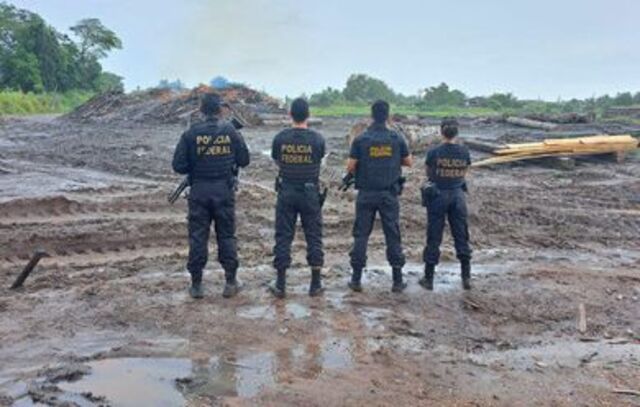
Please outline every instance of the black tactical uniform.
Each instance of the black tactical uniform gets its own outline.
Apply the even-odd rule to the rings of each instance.
[[[319,133],[305,128],[293,128],[284,130],[274,137],[272,148],[272,157],[280,167],[276,187],[278,192],[275,221],[276,232],[273,264],[278,273],[278,279],[272,290],[278,296],[284,296],[286,271],[291,263],[291,245],[294,238],[297,217],[300,216],[307,246],[307,261],[312,270],[312,282],[309,294],[317,295],[321,289],[320,270],[324,262],[322,239],[322,225],[321,200],[319,186],[319,177],[321,162],[325,154],[325,140]]]
[[[236,278],[238,262],[235,233],[235,185],[237,168],[247,166],[250,160],[248,148],[241,135],[232,124],[211,116],[205,122],[195,124],[183,134],[175,150],[173,161],[173,168],[176,172],[189,175],[191,187],[189,198],[189,209],[188,222],[190,251],[187,267],[192,277],[192,284],[199,289],[202,279],[202,272],[208,260],[208,244],[211,222],[214,221],[218,251],[218,260],[224,269],[226,281],[225,294],[229,285],[237,291]]]
[[[372,230],[376,214],[379,213],[381,220],[386,243],[386,257],[393,269],[394,291],[402,291],[404,284],[402,280],[402,268],[406,261],[402,250],[399,220],[399,207],[400,179],[402,175],[401,163],[403,159],[409,156],[408,147],[403,137],[381,124],[373,124],[366,132],[354,139],[351,147],[350,158],[357,160],[355,188],[359,191],[356,202],[356,217],[353,229],[354,244],[350,254],[353,273],[350,287],[356,291],[361,291],[360,281],[363,269],[366,265],[368,240]]]
[[[467,210],[465,194],[466,187],[465,176],[471,162],[470,155],[468,149],[462,145],[451,143],[444,143],[427,152],[426,163],[428,170],[427,177],[437,187],[437,192],[427,204],[428,225],[427,230],[427,240],[423,256],[426,267],[427,279],[433,279],[433,271],[439,260],[440,250],[445,222],[447,217],[451,230],[457,256],[462,265],[463,280],[467,279],[467,286],[470,270],[470,262],[472,251],[469,244],[469,237],[467,221]]]

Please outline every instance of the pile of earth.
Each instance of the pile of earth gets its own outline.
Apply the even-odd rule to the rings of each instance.
[[[206,86],[200,86],[188,91],[179,91],[168,89],[152,89],[144,91],[130,93],[116,92],[108,92],[96,96],[63,117],[67,120],[80,121],[109,122],[114,121],[129,121],[149,123],[178,123],[190,120],[199,115],[199,104],[201,96],[205,93],[214,91],[220,94],[247,123],[254,125],[262,124],[261,114],[270,113],[274,114],[285,113],[278,100],[263,93],[241,85],[237,85],[223,89],[216,89]]]

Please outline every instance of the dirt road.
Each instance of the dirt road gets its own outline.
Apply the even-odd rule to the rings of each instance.
[[[254,405],[568,405],[640,405],[640,397],[615,390],[640,391],[640,165],[636,155],[622,164],[581,161],[573,172],[526,165],[485,168],[471,173],[469,201],[472,239],[475,251],[475,290],[462,293],[452,246],[447,236],[434,294],[418,287],[426,219],[417,194],[424,170],[422,163],[409,172],[409,184],[402,197],[402,224],[410,287],[405,295],[390,294],[391,276],[384,259],[384,241],[378,225],[371,239],[364,294],[356,295],[346,290],[354,194],[331,191],[324,214],[328,293],[321,299],[311,299],[305,294],[308,282],[302,234],[297,233],[289,299],[275,302],[267,293],[264,284],[272,278],[271,257],[275,195],[272,188],[275,169],[267,153],[276,128],[252,128],[244,133],[252,152],[252,165],[242,173],[237,206],[241,277],[247,289],[231,301],[221,299],[222,273],[212,254],[205,276],[207,297],[198,303],[187,297],[185,201],[169,207],[165,196],[179,179],[170,172],[170,160],[181,126],[80,124],[49,117],[7,120],[0,130],[0,405]],[[346,153],[345,136],[352,121],[330,118],[320,130],[327,137],[330,154],[322,179],[336,187]],[[50,252],[19,292],[7,289],[37,247]],[[586,304],[587,332],[577,332],[578,304]],[[463,134],[504,135],[491,128],[466,128]]]

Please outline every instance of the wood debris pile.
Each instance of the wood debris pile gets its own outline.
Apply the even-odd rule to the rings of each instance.
[[[587,137],[556,139],[547,139],[542,142],[514,144],[509,144],[494,151],[496,156],[480,161],[473,163],[474,167],[540,158],[562,156],[591,155],[613,153],[622,153],[639,148],[639,144],[637,139],[629,135],[618,135],[614,136],[604,135]]]
[[[120,92],[110,92],[94,97],[65,116],[68,120],[109,122],[113,121],[126,121],[160,123],[179,123],[185,121],[192,121],[198,118],[200,99],[203,93],[214,91],[220,94],[227,103],[231,104],[247,123],[254,125],[263,124],[259,114],[270,113],[283,113],[279,101],[264,94],[244,86],[237,86],[224,89],[214,89],[207,86],[201,86],[189,91],[177,91],[166,89],[155,89],[127,94]]]

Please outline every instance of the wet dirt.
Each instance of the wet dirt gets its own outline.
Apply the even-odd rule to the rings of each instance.
[[[638,405],[639,397],[612,392],[616,389],[640,390],[640,163],[633,156],[621,165],[606,161],[580,162],[572,172],[521,164],[473,171],[469,181],[470,232],[474,248],[473,291],[463,293],[451,239],[447,231],[434,292],[426,292],[416,283],[421,276],[426,217],[417,193],[425,170],[419,158],[402,197],[402,232],[408,263],[405,269],[410,288],[402,295],[391,294],[391,274],[384,257],[384,240],[378,224],[371,238],[363,294],[347,291],[354,192],[336,192],[346,155],[345,136],[355,119],[327,119],[321,128],[331,152],[321,177],[332,188],[324,211],[326,260],[324,276],[327,291],[322,298],[308,298],[309,271],[306,267],[303,235],[298,230],[286,301],[273,300],[266,290],[266,283],[273,278],[272,259],[275,168],[266,152],[278,128],[248,128],[244,133],[253,153],[251,166],[242,173],[237,202],[238,241],[244,289],[236,299],[222,300],[223,275],[213,253],[205,272],[205,299],[196,303],[187,296],[185,201],[169,207],[165,196],[180,179],[171,173],[170,158],[183,127],[124,123],[108,126],[46,118],[6,119],[0,132],[0,405],[307,405]],[[49,251],[19,292],[7,289],[37,247]],[[465,123],[464,135],[498,139],[514,129]],[[577,330],[578,305],[586,308],[587,332]]]

